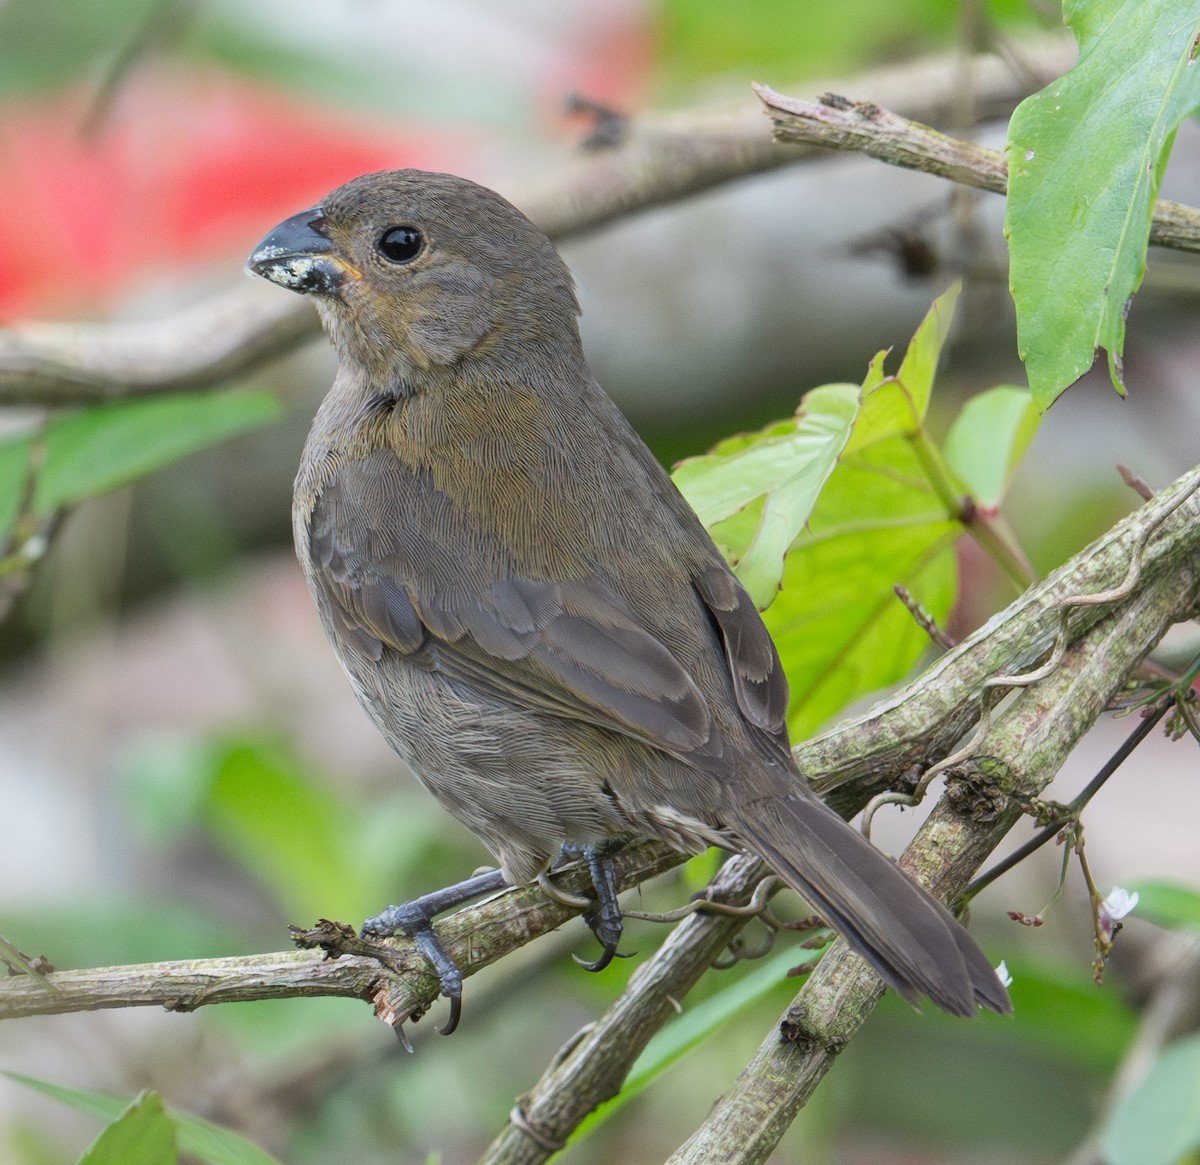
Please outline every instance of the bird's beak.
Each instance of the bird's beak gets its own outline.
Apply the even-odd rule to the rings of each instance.
[[[319,206],[291,217],[278,225],[256,247],[247,261],[246,271],[299,293],[335,294],[352,270],[334,254],[333,244],[322,231],[323,213]]]

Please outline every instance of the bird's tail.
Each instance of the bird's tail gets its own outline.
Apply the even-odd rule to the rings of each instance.
[[[814,796],[760,799],[739,805],[734,829],[750,849],[759,854],[830,923],[894,990],[915,1006],[923,994],[948,1013],[971,1017],[981,1005],[1003,1015],[1012,1010],[1008,995],[982,949],[949,912],[904,872]]]

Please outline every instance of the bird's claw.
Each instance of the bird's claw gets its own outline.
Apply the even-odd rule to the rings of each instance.
[[[411,938],[438,978],[441,994],[449,1000],[450,1014],[447,1023],[440,1029],[443,1036],[455,1032],[461,1018],[463,975],[433,927],[432,920],[439,913],[484,894],[504,888],[508,884],[500,871],[488,871],[465,881],[402,904],[389,906],[380,914],[365,921],[360,932],[365,937],[381,937],[402,933]]]
[[[440,1029],[440,1034],[447,1036],[451,1034],[457,1029],[462,1014],[462,995],[460,986],[457,993],[448,995],[443,984],[442,994],[448,996],[450,1013],[446,1024]]]
[[[611,944],[605,943],[600,957],[593,961],[589,961],[572,954],[574,961],[585,970],[591,972],[598,972],[603,970],[611,963],[614,958],[631,958],[635,952],[622,952],[617,949],[615,943]]]

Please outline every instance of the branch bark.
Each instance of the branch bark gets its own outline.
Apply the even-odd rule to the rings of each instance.
[[[256,284],[224,293],[185,311],[152,323],[26,324],[0,332],[0,404],[59,406],[97,402],[128,396],[205,387],[247,372],[320,334],[315,314],[308,302]],[[560,240],[592,230],[623,216],[694,195],[737,179],[824,155],[813,146],[782,146],[763,135],[758,106],[748,101],[738,107],[631,121],[619,146],[571,157],[551,179],[505,191],[554,239]],[[939,121],[958,108],[963,66],[957,58],[941,57],[902,65],[829,85],[871,91],[879,101],[924,121]],[[996,56],[984,55],[970,61],[970,72],[980,116],[1005,116],[1030,90],[1030,74],[1049,80],[1071,66],[1075,50],[1070,38],[1054,37],[1022,47],[1027,68],[1020,76]]]
[[[378,1013],[404,1019],[422,1015],[439,996],[438,981],[410,939],[398,937],[377,942],[389,951],[390,968],[374,958],[345,953],[331,959],[321,950],[282,951],[268,954],[53,972],[45,976],[46,986],[26,974],[0,978],[0,1020],[21,1016],[152,1005],[183,1012],[211,1004],[310,996],[352,997],[374,1002]],[[438,924],[438,934],[466,977],[568,921],[579,911],[552,900],[532,885],[516,888],[456,913]],[[621,888],[632,887],[683,862],[687,857],[658,842],[624,850],[615,857]],[[576,867],[555,876],[556,885],[570,893],[586,893],[591,884],[586,870]]]
[[[1003,195],[1007,193],[1007,162],[1003,153],[941,133],[931,127],[892,112],[874,101],[852,101],[829,92],[817,101],[785,96],[764,85],[756,84],[752,87],[772,119],[776,141],[861,153],[896,166],[931,173],[965,185]],[[1150,236],[1151,244],[1192,252],[1200,251],[1200,210],[1162,198],[1155,203]]]
[[[536,1085],[516,1102],[509,1122],[482,1157],[479,1165],[539,1165],[559,1150],[587,1115],[617,1094],[627,1075],[655,1032],[675,1013],[679,1002],[727,946],[748,919],[724,914],[696,913],[681,923],[649,960],[636,971],[625,989],[595,1023],[588,1025],[565,1044]],[[737,857],[727,863],[713,883],[709,895],[720,902],[744,904],[766,871],[760,860]]]

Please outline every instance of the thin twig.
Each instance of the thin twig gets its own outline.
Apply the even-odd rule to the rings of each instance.
[[[864,154],[893,165],[938,175],[962,185],[1004,195],[1007,191],[1007,164],[1003,153],[941,133],[927,125],[892,112],[876,101],[854,101],[829,92],[817,101],[785,96],[764,85],[753,86],[773,120],[777,140]],[[1200,210],[1161,198],[1155,203],[1149,243],[1190,252],[1200,251]]]
[[[892,589],[917,624],[926,634],[934,644],[945,650],[951,650],[955,645],[955,640],[939,628],[935,618],[917,601],[903,584],[897,583]]]
[[[1116,468],[1126,485],[1145,501],[1150,500],[1153,496],[1153,490],[1143,478],[1130,468],[1122,464],[1118,464]]]

